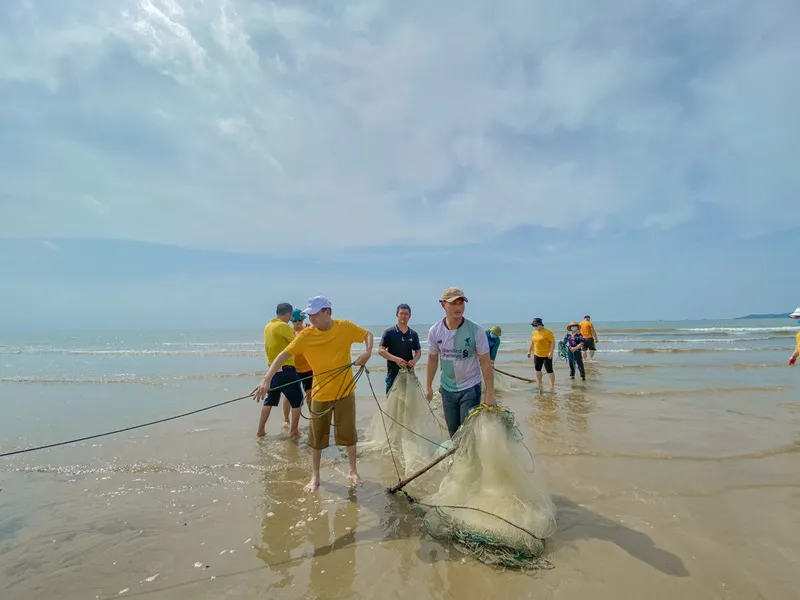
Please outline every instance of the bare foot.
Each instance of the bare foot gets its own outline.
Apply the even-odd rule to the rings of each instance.
[[[359,486],[363,485],[364,482],[358,474],[357,472],[352,472],[348,475],[348,479],[351,485],[355,486]]]
[[[300,437],[300,433],[299,430],[289,431],[288,436],[290,438],[298,438]]]
[[[290,426],[289,422],[287,421],[283,423],[283,427],[284,429],[288,429]]]
[[[265,435],[265,431],[261,430],[262,431],[258,431],[256,435],[258,436],[256,437],[264,437]]]
[[[311,481],[303,488],[304,492],[310,493],[315,491],[319,489],[319,481],[316,477],[312,477]]]

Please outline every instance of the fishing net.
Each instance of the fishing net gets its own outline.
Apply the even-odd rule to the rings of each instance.
[[[460,550],[487,564],[522,569],[551,568],[550,563],[542,558],[544,542],[556,530],[555,509],[540,468],[534,469],[533,457],[524,443],[512,412],[504,408],[481,405],[471,412],[451,441],[456,448],[449,470],[441,481],[438,491],[417,501],[423,513],[426,528],[433,537],[451,542]]]
[[[430,463],[448,438],[446,430],[435,415],[434,408],[425,398],[419,381],[414,373],[407,369],[401,369],[394,381],[383,407],[375,413],[364,435],[364,441],[358,444],[362,452],[381,452],[392,455],[396,465],[402,468],[407,476]]]
[[[513,387],[509,378],[503,374],[495,371],[493,376],[494,390],[495,394],[500,395],[511,393],[513,391]],[[485,394],[486,388],[485,379],[482,382],[482,390]]]

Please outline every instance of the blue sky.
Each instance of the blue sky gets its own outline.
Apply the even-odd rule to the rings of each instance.
[[[268,317],[279,300],[298,304],[314,293],[330,295],[340,315],[368,324],[390,321],[397,302],[410,302],[420,322],[439,316],[436,299],[446,285],[462,285],[470,297],[469,314],[480,321],[565,320],[591,311],[595,320],[725,317],[760,311],[790,311],[800,303],[796,274],[800,177],[800,79],[790,76],[800,63],[800,4],[784,0],[757,5],[736,0],[642,2],[637,0],[545,2],[540,0],[407,2],[265,2],[253,0],[29,0],[0,5],[0,328],[247,327]]]

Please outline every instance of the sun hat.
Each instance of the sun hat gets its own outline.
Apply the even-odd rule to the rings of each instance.
[[[295,308],[292,312],[291,321],[296,322],[305,320],[306,316],[299,308]]]
[[[535,326],[542,325],[543,327],[543,322],[541,318],[537,317],[533,319],[531,323],[531,326]]]
[[[790,314],[790,317],[793,318],[800,318],[800,306],[796,308],[794,312]]]
[[[322,310],[327,308],[331,308],[331,303],[326,297],[322,296],[316,296],[308,299],[307,306],[302,312],[307,315],[313,315],[318,313]]]
[[[580,326],[577,322],[573,321],[571,322],[570,322],[566,329],[567,331],[571,331],[572,328],[575,327],[579,329],[581,327]]]
[[[500,327],[496,325],[491,327],[487,330],[496,336],[499,337],[502,335],[502,331]]]
[[[462,298],[466,303],[468,300],[464,293],[462,289],[455,287],[448,287],[443,293],[441,297],[441,301],[451,303],[460,298]]]

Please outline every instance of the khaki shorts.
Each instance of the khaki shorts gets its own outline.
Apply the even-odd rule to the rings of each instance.
[[[312,449],[323,450],[329,446],[331,424],[332,418],[334,427],[336,444],[340,446],[354,446],[357,442],[355,394],[353,393],[345,397],[334,401],[317,402],[313,400],[309,403],[310,421],[308,444]]]

